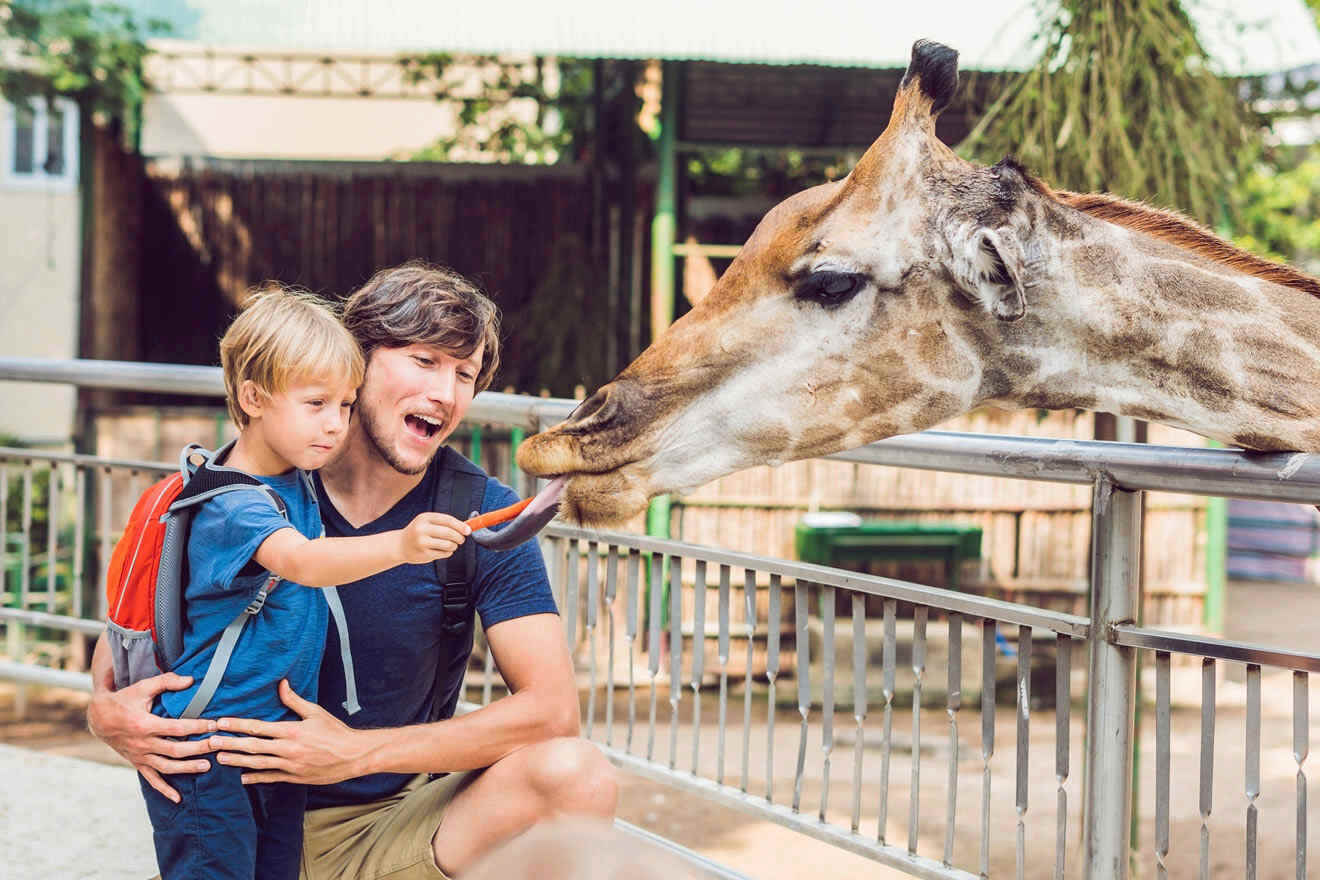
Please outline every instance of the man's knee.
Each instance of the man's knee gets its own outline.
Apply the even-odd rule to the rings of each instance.
[[[564,737],[544,743],[537,761],[533,763],[533,786],[542,796],[550,812],[599,816],[608,818],[614,815],[618,798],[618,782],[615,768],[595,746],[583,739]]]

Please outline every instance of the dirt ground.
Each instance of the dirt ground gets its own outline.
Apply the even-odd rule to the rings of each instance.
[[[1258,817],[1258,878],[1269,880],[1296,877],[1298,763],[1293,752],[1293,684],[1290,674],[1265,672],[1262,703],[1261,794],[1253,802],[1246,796],[1244,688],[1240,669],[1226,668],[1217,689],[1213,809],[1209,817],[1211,877],[1244,877],[1246,816],[1253,805]],[[821,876],[893,878],[908,876],[762,819],[659,782],[624,773],[620,817],[753,877],[816,880]],[[957,742],[955,866],[979,871],[983,775],[980,715],[968,708],[959,713],[956,740],[943,710],[920,712],[919,777],[913,787],[913,714],[907,710],[894,712],[886,829],[889,842],[905,847],[909,837],[909,810],[918,794],[917,852],[937,861],[943,854],[952,749]],[[1065,843],[1066,877],[1079,876],[1083,712],[1075,706],[1069,727],[1070,774],[1061,781],[1056,773],[1055,710],[1034,709],[1030,719],[1022,877],[1053,877],[1061,788],[1067,812]],[[119,759],[84,730],[85,695],[64,691],[30,689],[25,719],[15,718],[14,686],[0,683],[0,742],[39,752],[117,765]],[[1195,705],[1175,710],[1172,722],[1169,877],[1198,877],[1202,820],[1198,808],[1201,712]],[[1229,592],[1230,636],[1307,649],[1312,639],[1306,628],[1320,610],[1320,588],[1255,585]],[[995,714],[995,752],[988,762],[991,790],[990,877],[1018,875],[1017,737],[1015,712],[1005,705]],[[750,792],[764,794],[768,745],[772,744],[776,802],[791,800],[800,744],[800,718],[794,709],[776,711],[774,739],[766,736],[767,711],[758,693],[747,757]],[[827,818],[846,829],[852,802],[856,727],[850,714],[834,718],[835,743],[830,756]],[[1154,877],[1154,721],[1148,710],[1143,717],[1139,783],[1141,835],[1133,877]],[[874,834],[878,819],[883,761],[881,714],[873,710],[862,725],[861,828]],[[719,751],[717,700],[704,696],[698,742],[681,732],[674,755],[679,770],[691,770],[694,744],[701,776],[713,775]],[[807,738],[801,790],[801,813],[815,818],[826,790],[818,711],[811,717],[816,734]],[[742,773],[741,693],[731,693],[725,760],[726,781],[738,784]],[[654,758],[669,761],[669,708],[662,697],[654,737]],[[1174,694],[1199,701],[1199,670],[1175,668]],[[1320,688],[1310,688],[1309,742],[1320,742]],[[632,753],[645,755],[651,735],[642,711],[633,735]],[[625,704],[616,703],[615,746],[626,742]],[[1320,799],[1308,799],[1308,828],[1320,828]],[[679,714],[686,723],[693,707],[687,693]],[[605,732],[597,719],[593,738],[603,741]],[[1308,777],[1317,775],[1304,758],[1300,766]]]

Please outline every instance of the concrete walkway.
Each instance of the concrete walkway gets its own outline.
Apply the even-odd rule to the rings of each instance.
[[[16,880],[38,878],[117,880],[145,880],[156,872],[150,829],[135,772],[129,767],[113,766],[0,744],[0,779],[4,779],[0,810],[0,878]]]

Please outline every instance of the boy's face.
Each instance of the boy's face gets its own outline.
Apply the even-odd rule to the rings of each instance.
[[[283,391],[266,396],[261,406],[259,423],[266,445],[288,463],[303,470],[315,470],[330,461],[338,451],[347,432],[351,410],[357,395],[353,386],[341,381],[303,381],[292,385]]]
[[[371,354],[360,395],[358,409],[360,425],[366,437],[382,459],[398,472],[411,475],[422,472],[466,413],[476,391],[475,385],[481,368],[484,346],[480,346],[466,358],[459,358],[439,347],[427,344],[412,344],[396,348],[378,348]]]

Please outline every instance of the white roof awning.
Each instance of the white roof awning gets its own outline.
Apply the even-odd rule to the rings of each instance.
[[[646,6],[609,0],[506,0],[489,4],[446,0],[284,0],[191,0],[184,9],[169,0],[127,0],[139,15],[174,19],[172,38],[213,46],[266,52],[299,51],[394,54],[428,52],[537,54],[582,57],[698,59],[711,61],[905,68],[913,41],[924,36],[957,48],[965,69],[1025,70],[1035,59],[1031,38],[1037,27],[1034,3],[1022,0],[998,3],[981,0],[925,0],[916,3],[849,0],[675,0]],[[1184,4],[1217,68],[1227,75],[1270,73],[1320,62],[1320,32],[1303,0],[1188,0]]]

